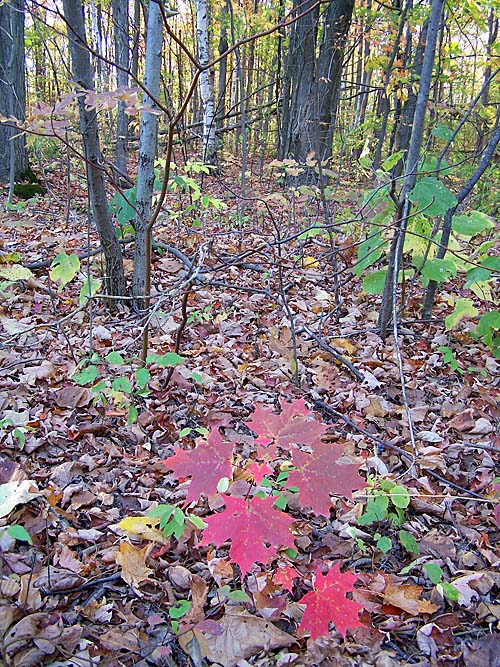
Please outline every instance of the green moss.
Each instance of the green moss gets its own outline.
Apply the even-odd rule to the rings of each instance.
[[[15,196],[25,200],[29,199],[37,195],[41,196],[45,195],[46,191],[44,187],[38,183],[25,183],[21,184],[14,184],[14,192]]]

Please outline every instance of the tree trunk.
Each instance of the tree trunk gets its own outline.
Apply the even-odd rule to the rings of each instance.
[[[218,98],[216,112],[216,129],[220,129],[222,127],[226,109],[225,108],[227,77],[227,57],[223,57],[219,62],[218,83]],[[221,29],[218,47],[218,53],[220,57],[227,51],[228,47],[227,30],[228,10],[226,5],[224,4],[221,10]]]
[[[104,173],[100,165],[103,161],[100,147],[97,117],[94,109],[86,109],[84,95],[80,95],[78,100],[80,125],[85,154],[90,203],[94,222],[98,231],[106,262],[106,275],[105,284],[107,294],[114,296],[124,296],[126,289],[122,254],[110,213],[107,201]],[[83,11],[81,0],[63,0],[63,9],[66,22],[72,66],[73,81],[83,90],[93,90],[94,84],[86,38]]]
[[[416,183],[418,166],[422,142],[425,116],[432,78],[437,38],[445,0],[432,0],[431,13],[428,21],[427,38],[424,55],[419,89],[415,109],[410,143],[406,160],[404,181],[395,223],[395,229],[388,261],[388,269],[385,282],[379,319],[380,335],[383,339],[387,336],[389,323],[395,314],[395,308],[398,276],[401,264],[402,252],[411,206],[409,196]]]
[[[200,92],[203,109],[203,161],[207,164],[212,165],[216,165],[217,161],[217,146],[215,130],[215,110],[213,88],[211,73],[209,69],[203,69],[200,74]],[[204,68],[210,61],[209,38],[209,17],[207,0],[196,0],[196,13],[197,27],[196,31],[198,48],[199,64]]]
[[[0,5],[0,114],[6,117],[13,116],[20,121],[24,121],[26,116],[25,54],[24,45],[24,0],[13,0]],[[0,182],[12,181],[36,180],[29,164],[26,148],[26,140],[25,135],[10,139],[19,133],[17,129],[0,124]]]
[[[300,164],[305,164],[312,155],[326,167],[332,157],[332,143],[345,44],[351,20],[355,0],[337,0],[329,4],[322,18],[322,40],[316,58],[318,30],[319,8],[314,6],[314,0],[303,1],[295,0],[295,11],[304,15],[292,26],[284,85],[283,104],[283,119],[280,150],[281,158],[290,157]],[[312,171],[306,170],[306,178],[317,178]]]
[[[147,301],[149,289],[147,282],[148,268],[151,257],[151,234],[150,223],[154,182],[154,164],[157,146],[158,124],[158,114],[146,112],[142,114],[139,145],[139,155],[136,204],[138,213],[135,223],[135,245],[133,291],[139,305],[144,306]],[[145,73],[144,84],[145,88],[154,98],[158,98],[159,92],[162,50],[163,22],[158,2],[151,0],[148,9],[146,55]],[[149,95],[145,94],[144,103],[154,107],[153,100]]]
[[[112,7],[114,22],[115,62],[117,66],[116,82],[118,88],[127,87],[129,84],[128,78],[129,56],[128,5],[128,0],[112,0]],[[127,176],[127,161],[128,117],[125,111],[125,101],[118,101],[116,125],[116,137],[115,162],[118,174],[117,178],[118,182],[124,185],[121,175]]]

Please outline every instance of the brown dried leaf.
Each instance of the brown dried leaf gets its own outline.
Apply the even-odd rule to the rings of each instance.
[[[153,571],[146,566],[145,559],[152,545],[148,545],[141,549],[134,547],[129,543],[125,542],[120,545],[119,550],[115,556],[116,563],[122,567],[122,578],[130,585],[137,587],[143,582],[148,580]]]
[[[257,616],[253,616],[241,607],[230,607],[221,622],[223,630],[222,634],[216,637],[207,635],[208,653],[208,658],[214,662],[219,663],[225,667],[234,667],[241,658],[246,659],[262,651],[291,645],[296,641],[292,636],[276,628],[271,622]]]
[[[417,616],[424,613],[432,613],[438,610],[439,606],[434,604],[427,600],[421,600],[420,598],[423,588],[416,585],[396,585],[389,582],[384,593],[384,601],[401,609],[414,616]]]

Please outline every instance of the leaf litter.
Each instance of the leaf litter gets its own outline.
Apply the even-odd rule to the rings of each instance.
[[[5,665],[203,665],[210,661],[224,665],[427,665],[472,667],[493,664],[500,611],[497,601],[499,582],[498,388],[494,379],[498,368],[486,349],[464,341],[457,354],[464,363],[486,371],[457,374],[444,364],[438,349],[443,343],[440,324],[415,325],[402,339],[409,406],[418,430],[418,458],[411,467],[405,457],[408,430],[393,345],[375,334],[376,305],[353,283],[335,323],[328,264],[305,261],[257,252],[258,271],[231,264],[241,251],[241,234],[207,219],[204,233],[214,238],[207,269],[224,266],[207,281],[190,292],[187,305],[192,320],[184,332],[180,352],[185,360],[168,378],[168,369],[152,365],[151,393],[138,397],[138,421],[127,424],[126,401],[98,402],[89,386],[77,386],[71,379],[92,338],[92,351],[102,358],[114,351],[128,359],[138,352],[139,319],[126,309],[110,316],[96,301],[91,326],[87,311],[78,307],[78,289],[70,284],[58,294],[46,270],[33,270],[36,279],[16,281],[1,295],[0,402],[3,417],[10,420],[1,435],[0,650]],[[47,230],[44,203],[31,212],[1,217],[9,229],[9,249],[18,252],[25,264],[87,247],[78,216]],[[179,263],[168,256],[155,258],[156,298],[163,304],[152,324],[150,349],[161,355],[172,351],[180,317],[176,286]],[[405,487],[409,501],[395,524],[399,505],[389,502],[376,523],[357,524],[381,478]],[[359,383],[331,354],[306,335],[294,336],[273,269],[279,262],[291,281],[284,294],[294,315],[293,330],[316,329],[334,350],[352,362],[365,379]],[[195,514],[208,525],[204,531],[187,520],[180,535],[166,536],[148,512],[165,503]],[[175,231],[180,250],[189,255],[201,240],[185,223]],[[270,239],[270,233],[256,222],[244,237],[249,250]],[[23,526],[33,543],[14,537],[1,526]],[[265,480],[286,500],[285,511],[275,505]],[[399,537],[402,532],[413,538],[418,550],[409,552]],[[437,306],[438,318],[450,312],[444,298]],[[283,218],[282,204],[270,203],[278,221]],[[166,225],[160,232],[167,243],[173,232]],[[390,550],[378,548],[381,537],[390,540]],[[276,487],[277,479],[288,472],[286,486]],[[218,483],[230,478],[230,496]],[[297,368],[290,352],[297,345]],[[301,387],[293,385],[294,369]]]

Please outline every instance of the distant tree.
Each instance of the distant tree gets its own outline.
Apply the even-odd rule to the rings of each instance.
[[[280,158],[292,158],[303,165],[312,152],[316,159],[328,164],[332,155],[332,143],[343,62],[344,49],[350,25],[354,6],[354,0],[336,0],[329,3],[321,13],[316,0],[294,0],[294,14],[299,17],[291,28],[287,58],[285,64],[283,99],[283,114],[280,141]]]
[[[114,25],[115,62],[116,66],[116,82],[118,87],[127,87],[129,83],[129,76],[128,72],[129,62],[129,57],[128,0],[112,0],[112,6]],[[127,150],[128,128],[128,117],[125,111],[125,102],[119,100],[117,112],[115,163],[118,174],[118,182],[122,181],[122,177],[127,175]]]
[[[21,121],[25,121],[26,113],[25,57],[24,40],[24,29],[25,17],[23,0],[13,0],[0,5],[0,115],[7,117],[12,116]],[[35,180],[29,164],[26,146],[26,139],[24,135],[13,137],[19,134],[18,130],[0,122],[0,181],[5,182],[11,179],[14,181]]]

